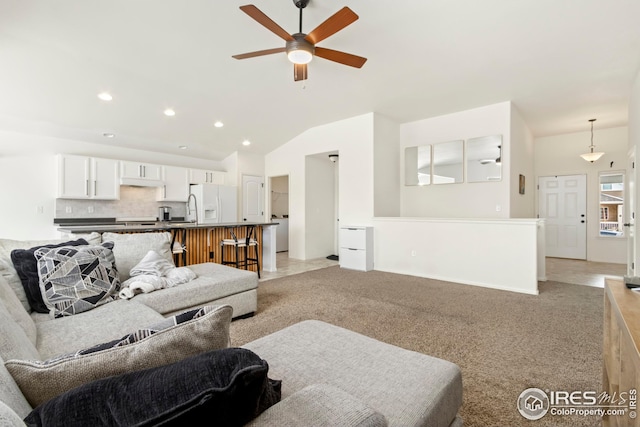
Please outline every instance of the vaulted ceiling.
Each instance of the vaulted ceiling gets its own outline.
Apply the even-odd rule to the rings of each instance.
[[[627,103],[632,83],[640,68],[640,0],[366,0],[312,0],[304,11],[303,31],[307,33],[345,5],[359,15],[359,20],[317,45],[369,58],[360,70],[315,57],[309,65],[309,80],[293,82],[293,67],[284,53],[242,60],[233,59],[231,55],[284,46],[284,42],[238,9],[248,1],[230,0],[1,0],[0,5],[0,128],[119,146],[219,160],[239,149],[267,153],[310,127],[374,111],[402,123],[510,100],[519,109],[535,137],[589,130],[589,118],[597,118],[596,129],[627,124]],[[291,0],[253,0],[253,4],[291,34],[298,31],[298,10]],[[114,99],[108,103],[97,99],[97,93],[109,91]],[[172,107],[177,115],[168,118],[162,111]],[[221,129],[213,125],[218,119],[225,124]],[[245,139],[252,141],[248,148],[241,145]],[[103,133],[114,133],[114,138],[104,138]]]

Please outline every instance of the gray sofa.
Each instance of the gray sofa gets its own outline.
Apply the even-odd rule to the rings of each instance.
[[[234,318],[249,316],[257,310],[257,294],[258,278],[255,273],[228,267],[213,263],[204,263],[187,266],[197,275],[196,279],[178,286],[136,296],[131,300],[145,305],[162,315],[167,316],[206,305],[219,304],[230,304],[233,308]],[[54,244],[76,239],[83,238],[90,244],[94,245],[109,241],[114,243],[113,251],[121,283],[130,278],[129,271],[152,249],[167,260],[172,260],[170,232],[162,232],[122,234],[106,232],[105,233],[77,234],[69,235],[62,239],[22,241],[6,239],[0,239],[0,276],[3,276],[20,300],[25,308],[36,321],[48,320],[49,315],[33,312],[30,307],[21,283],[11,261],[10,254],[14,249],[23,249],[50,244]]]
[[[116,300],[79,314],[54,319],[42,314],[30,314],[8,280],[14,280],[6,263],[7,250],[21,244],[14,241],[0,241],[0,284],[0,406],[0,425],[23,425],[22,420],[34,407],[54,396],[80,384],[108,376],[178,362],[193,354],[228,347],[230,318],[236,317],[234,302],[243,312],[256,305],[245,295],[256,288],[233,293],[234,281],[252,273],[218,265],[192,266],[201,280],[216,277],[218,285],[189,283],[136,296],[129,300]],[[249,343],[243,346],[268,362],[270,378],[282,381],[282,400],[251,421],[251,426],[463,426],[458,413],[462,403],[462,383],[460,369],[450,362],[402,349],[321,321],[307,320]],[[44,367],[38,362],[119,338],[125,334],[166,320],[166,316],[206,304],[209,311],[198,318],[179,325],[172,325],[131,345],[54,361]],[[22,242],[22,247],[34,246],[43,242]],[[115,245],[114,252],[116,259],[126,256],[126,251],[117,253]],[[214,292],[207,287],[221,288]]]

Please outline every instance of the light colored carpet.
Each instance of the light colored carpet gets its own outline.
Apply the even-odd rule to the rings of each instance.
[[[562,416],[547,415],[539,421],[527,421],[517,412],[516,403],[519,393],[530,387],[552,390],[588,390],[601,391],[602,351],[603,289],[555,282],[540,283],[540,295],[534,296],[375,271],[365,273],[332,267],[260,283],[258,291],[258,311],[254,317],[231,322],[232,344],[238,346],[305,319],[323,320],[398,346],[448,360],[458,364],[462,370],[464,393],[461,413],[465,426],[579,426],[600,425],[600,420],[594,417]]]

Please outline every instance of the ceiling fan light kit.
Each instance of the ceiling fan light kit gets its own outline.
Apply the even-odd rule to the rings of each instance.
[[[307,35],[302,33],[298,33],[293,35],[294,40],[287,41],[286,46],[287,57],[293,64],[308,64],[312,59],[315,52],[315,46],[303,38]]]
[[[293,0],[294,5],[299,9],[299,32],[291,35],[267,16],[254,5],[240,6],[240,9],[256,21],[287,42],[285,47],[262,50],[232,56],[236,59],[244,59],[285,52],[288,58],[294,65],[294,81],[304,80],[308,78],[307,64],[316,56],[335,62],[357,68],[361,68],[368,59],[356,55],[316,46],[318,43],[348,26],[359,18],[350,8],[344,7],[323,22],[308,34],[302,33],[302,18],[303,10],[308,4],[310,0]]]

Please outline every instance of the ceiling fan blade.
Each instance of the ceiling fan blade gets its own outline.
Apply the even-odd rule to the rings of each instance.
[[[270,49],[252,52],[241,54],[231,56],[236,59],[245,59],[272,54],[285,52],[287,48],[273,48],[275,49]]]
[[[240,6],[240,9],[262,25],[286,41],[290,41],[294,40],[293,37],[254,5],[246,5],[244,6]]]
[[[343,52],[325,48],[315,47],[315,55],[323,58],[329,60],[353,67],[357,68],[361,68],[367,60],[366,58]]]
[[[315,44],[334,34],[354,22],[359,18],[350,8],[344,7],[326,20],[317,27],[304,38],[311,43]]]
[[[307,64],[294,64],[294,81],[298,81],[305,80],[308,78],[308,69]]]

